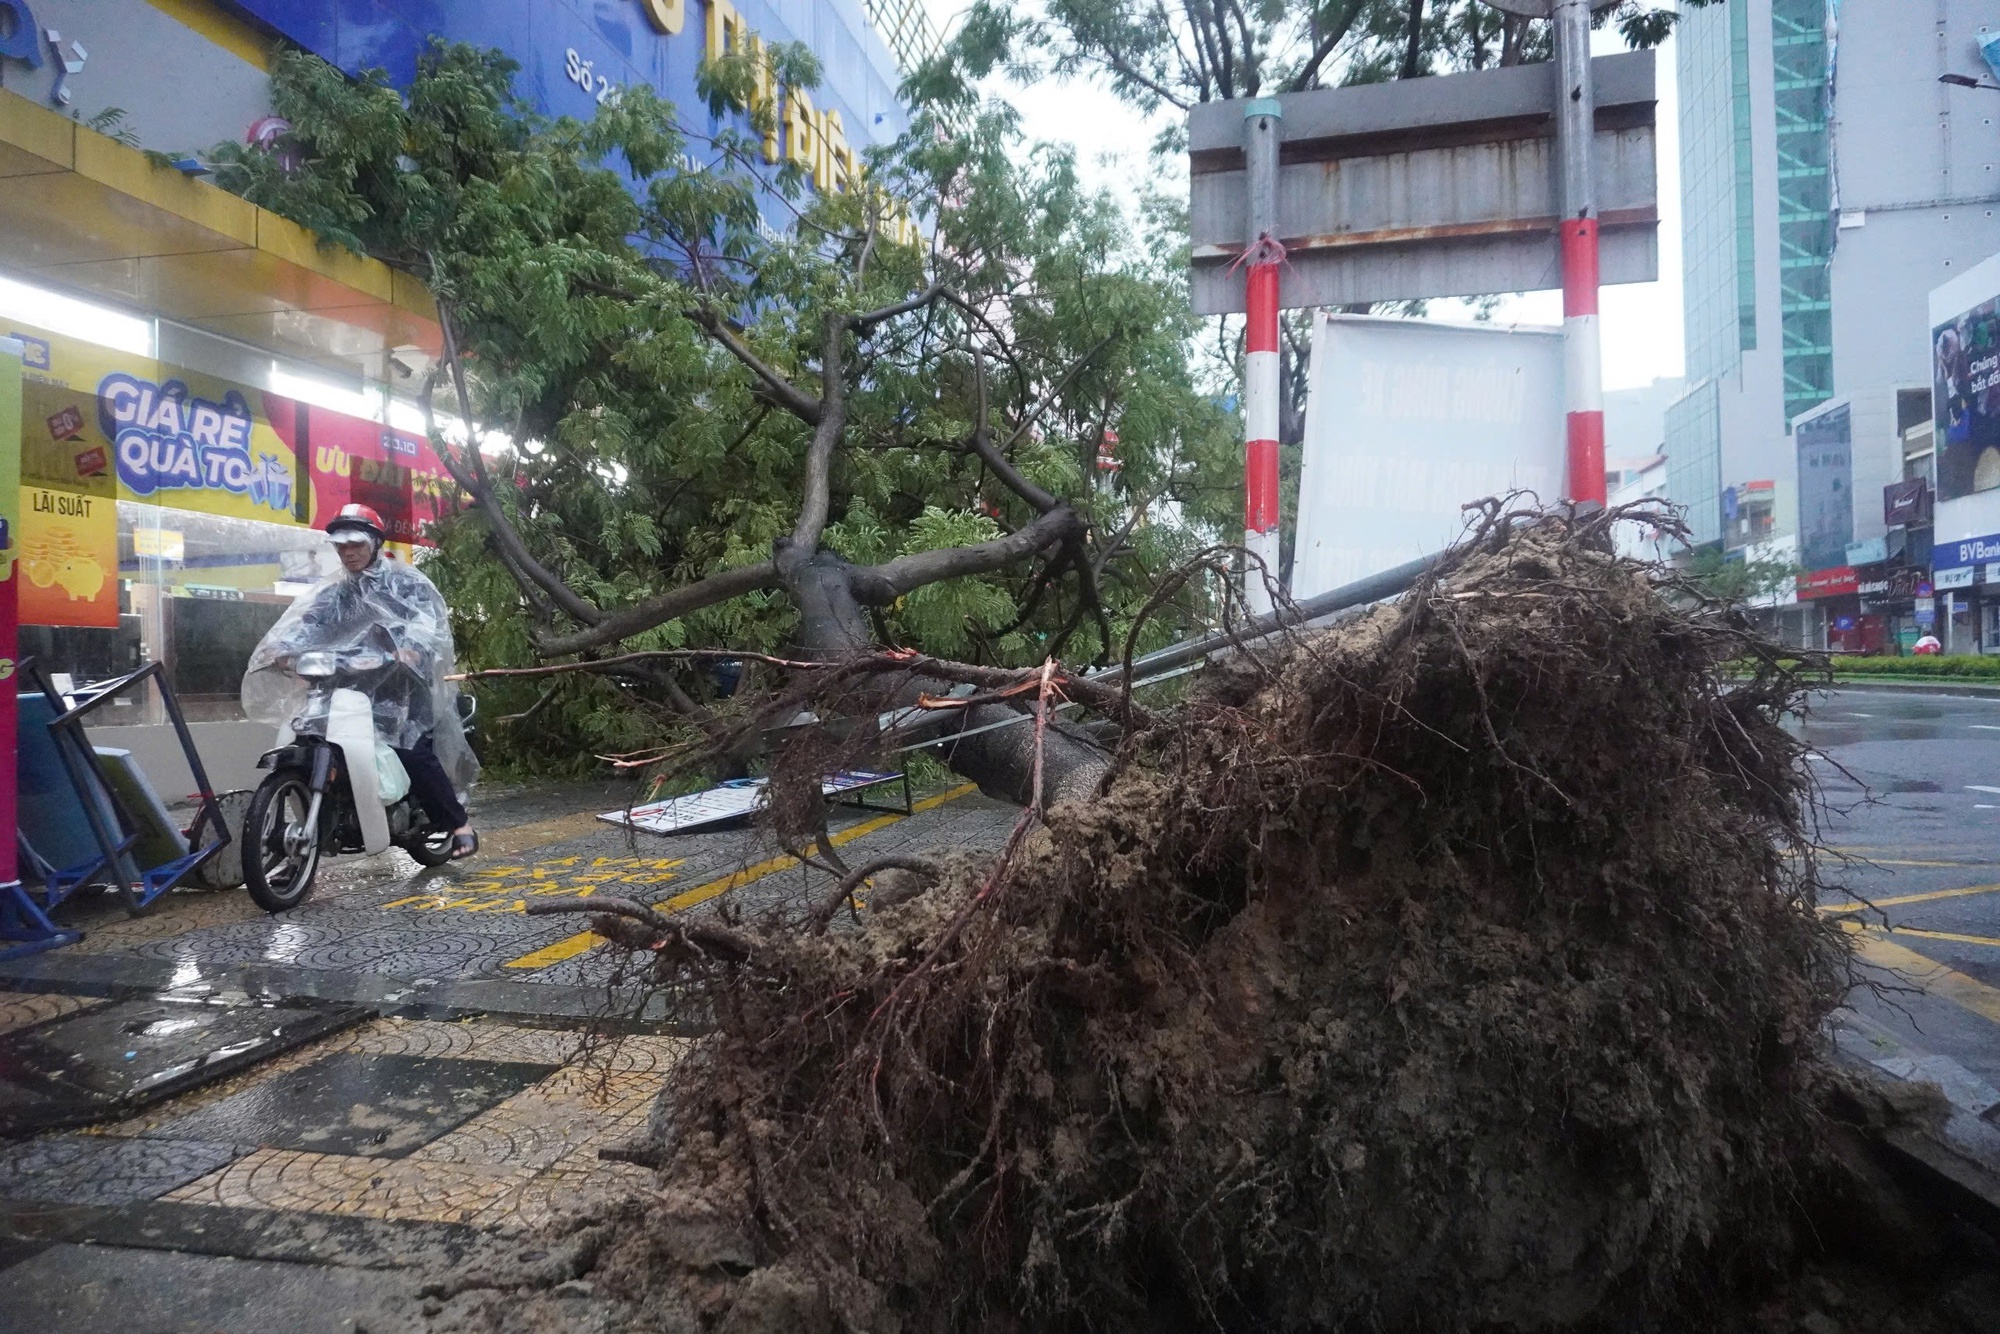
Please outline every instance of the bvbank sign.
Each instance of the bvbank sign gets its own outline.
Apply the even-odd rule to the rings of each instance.
[[[1933,569],[1941,570],[2000,561],[2000,533],[1949,542],[1937,542],[1933,549]]]
[[[644,84],[672,103],[695,141],[724,127],[746,128],[741,118],[714,118],[695,86],[700,62],[726,52],[752,53],[786,42],[802,42],[822,64],[823,82],[813,91],[778,88],[766,79],[757,96],[774,114],[775,125],[763,143],[767,163],[796,162],[820,190],[840,190],[857,175],[860,149],[895,139],[909,122],[895,94],[901,73],[856,0],[438,0],[236,0],[240,7],[305,48],[352,73],[381,67],[399,87],[413,78],[417,61],[431,37],[501,50],[521,67],[514,81],[517,94],[542,114],[586,119],[624,88]],[[774,197],[766,218],[783,228],[791,214]]]

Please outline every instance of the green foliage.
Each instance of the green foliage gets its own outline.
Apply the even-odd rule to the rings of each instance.
[[[1067,152],[1023,146],[1005,107],[920,108],[904,141],[870,153],[870,177],[845,192],[813,193],[795,172],[775,173],[789,233],[759,217],[760,129],[694,133],[643,88],[581,122],[532,116],[511,95],[512,64],[493,53],[435,45],[401,97],[378,72],[351,80],[309,55],[282,55],[273,76],[273,106],[293,127],[270,152],[238,146],[215,151],[221,183],[343,245],[419,275],[439,297],[466,352],[475,421],[518,443],[485,459],[494,497],[536,558],[594,606],[612,611],[769,555],[798,519],[809,430],[703,328],[720,321],[779,375],[815,397],[825,315],[885,308],[941,282],[959,298],[890,319],[848,346],[849,430],[834,463],[827,547],[858,563],[985,540],[1035,518],[967,449],[985,384],[986,425],[1020,471],[1090,519],[1114,643],[1104,643],[1071,578],[1034,597],[1041,562],[916,589],[878,618],[888,641],[983,662],[1026,665],[1056,646],[1070,660],[1114,652],[1162,570],[1240,523],[1240,429],[1195,365],[1179,247],[1129,235],[1113,205],[1081,187]],[[658,703],[672,689],[723,709],[715,671],[690,666],[632,676],[480,685],[488,737],[517,762],[567,763],[653,744],[678,724]],[[470,510],[444,524],[427,567],[451,602],[467,667],[518,666],[535,660],[537,636],[576,628],[519,587],[497,555],[487,518]],[[796,610],[781,593],[756,593],[690,612],[617,646],[783,651],[795,630]],[[1142,649],[1184,633],[1208,610],[1197,585],[1144,631]],[[703,72],[704,95],[728,108],[755,99],[754,78],[720,61]],[[891,201],[909,201],[931,230],[924,248],[892,243],[882,232]],[[1118,432],[1118,473],[1095,466],[1104,431]],[[751,665],[746,689],[769,680]]]
[[[1975,654],[1872,656],[1836,656],[1832,664],[1836,679],[1854,677],[1947,678],[1992,681],[2000,681],[2000,657]]]
[[[915,72],[906,89],[927,101],[967,102],[976,83],[1003,69],[1021,82],[1077,76],[1096,78],[1147,113],[1205,102],[1547,60],[1552,49],[1546,21],[1512,19],[1484,0],[1278,0],[1219,11],[1199,0],[975,0],[944,53]],[[1657,46],[1671,31],[1677,11],[1654,0],[1624,0],[1593,17],[1597,26],[1614,25],[1630,47]],[[1171,130],[1163,151],[1181,151]]]
[[[1709,547],[1695,552],[1681,568],[1681,573],[1710,597],[1727,602],[1744,602],[1770,595],[1802,569],[1792,562],[1767,560],[1728,560],[1720,549]]]

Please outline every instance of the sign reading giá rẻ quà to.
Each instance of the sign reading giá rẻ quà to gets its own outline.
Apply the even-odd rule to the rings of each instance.
[[[117,501],[128,500],[225,518],[291,525],[301,522],[302,472],[288,443],[272,429],[261,392],[142,356],[29,327],[0,326],[27,347],[23,389],[19,556],[23,624],[109,628],[119,625],[120,566]]]
[[[24,345],[21,421],[20,529],[15,542],[21,558],[23,624],[109,627],[118,624],[118,501],[125,500],[234,519],[290,526],[319,523],[351,498],[380,510],[396,542],[429,544],[423,527],[440,514],[450,493],[448,478],[423,438],[385,430],[371,421],[32,327],[0,324],[0,333]],[[317,461],[310,456],[315,440],[327,446]]]

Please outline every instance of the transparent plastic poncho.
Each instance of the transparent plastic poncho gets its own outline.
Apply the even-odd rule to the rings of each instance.
[[[340,570],[294,601],[253,650],[242,684],[242,703],[249,718],[301,734],[325,735],[329,689],[312,689],[298,671],[303,654],[318,654],[308,664],[332,676],[315,676],[315,682],[362,691],[370,700],[377,737],[392,747],[407,750],[429,733],[436,755],[459,792],[467,790],[480,769],[467,742],[457,706],[458,685],[446,678],[456,670],[448,609],[434,585],[414,568],[384,556],[358,575]]]

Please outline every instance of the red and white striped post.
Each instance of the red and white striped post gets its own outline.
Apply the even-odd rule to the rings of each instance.
[[[1590,62],[1590,0],[1555,0],[1552,16],[1560,83],[1556,124],[1564,212],[1560,226],[1564,310],[1567,459],[1566,498],[1574,504],[1606,504],[1601,342],[1598,323],[1599,263],[1599,221],[1595,203],[1591,156],[1594,133],[1594,106]]]
[[[1246,247],[1243,257],[1246,287],[1246,360],[1243,402],[1245,433],[1245,547],[1253,559],[1246,561],[1244,594],[1246,605],[1254,616],[1273,610],[1272,592],[1280,577],[1279,498],[1279,268],[1284,252],[1277,240],[1276,191],[1282,109],[1274,97],[1250,100],[1245,110],[1246,200]]]

